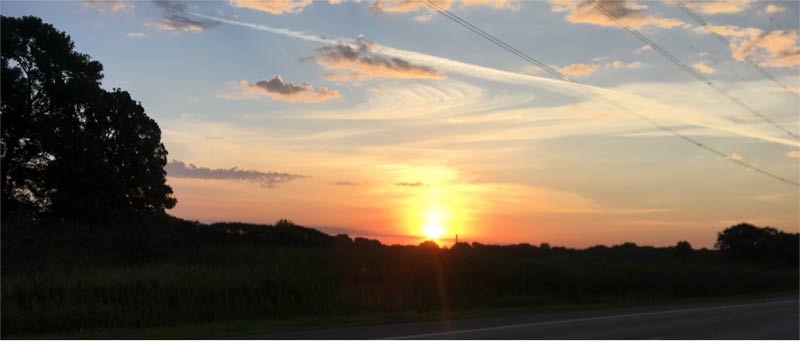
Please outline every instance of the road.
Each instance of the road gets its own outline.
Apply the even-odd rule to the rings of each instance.
[[[800,297],[754,300],[721,303],[665,306],[655,307],[581,311],[520,316],[466,319],[441,322],[420,322],[306,331],[252,336],[248,338],[257,339],[796,339],[800,338],[800,317],[798,313]]]

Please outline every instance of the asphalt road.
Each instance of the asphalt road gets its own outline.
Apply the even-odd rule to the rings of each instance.
[[[553,313],[522,316],[454,320],[443,322],[420,322],[297,332],[250,336],[255,339],[800,339],[800,318],[798,314],[800,297],[754,300],[708,304],[679,305],[641,308],[579,311],[564,313]]]

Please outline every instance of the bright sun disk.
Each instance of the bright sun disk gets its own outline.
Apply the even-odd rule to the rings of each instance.
[[[434,223],[427,223],[423,228],[423,232],[427,238],[432,239],[437,239],[441,237],[444,233],[445,231],[443,227],[438,224]]]

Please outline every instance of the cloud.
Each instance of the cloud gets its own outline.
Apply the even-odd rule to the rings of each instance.
[[[760,66],[774,67],[788,67],[800,64],[800,48],[797,43],[797,31],[788,31],[778,30],[761,34],[748,40],[742,42],[733,48],[733,58],[740,61],[744,60],[752,55],[758,55],[759,63]]]
[[[711,1],[707,0],[684,0],[684,4],[689,7],[700,11],[707,14],[719,14],[723,13],[728,14],[741,12],[749,8],[755,1],[753,0],[715,0]]]
[[[246,8],[266,12],[277,15],[288,13],[297,13],[303,10],[307,6],[312,5],[312,0],[229,0],[229,5],[239,8]]]
[[[182,31],[186,32],[195,31],[201,31],[215,27],[219,24],[217,21],[209,20],[202,20],[192,19],[187,11],[187,3],[180,1],[158,0],[153,2],[162,12],[163,17],[160,21],[154,22],[148,22],[144,25],[162,30],[173,31]]]
[[[292,83],[284,82],[280,75],[275,75],[271,80],[261,80],[254,83],[250,83],[245,80],[240,81],[241,94],[225,95],[222,97],[230,99],[236,99],[255,98],[266,95],[276,99],[288,102],[311,102],[318,103],[340,97],[340,93],[336,90],[320,87],[317,89],[310,85],[305,83]]]
[[[728,157],[729,159],[738,161],[743,159],[742,156],[736,153],[731,153]]]
[[[732,25],[720,26],[708,25],[708,29],[715,33],[729,38],[731,42],[732,57],[736,60],[741,61],[752,59],[761,66],[770,67],[789,67],[800,64],[800,50],[797,39],[798,30],[778,30],[766,32],[756,28],[737,27]],[[702,28],[695,28],[695,33],[707,33]]]
[[[354,182],[346,181],[339,181],[332,183],[332,185],[337,186],[360,186],[360,184]]]
[[[133,9],[134,5],[125,2],[121,0],[83,0],[83,6],[86,7],[93,8],[97,10],[102,13],[114,12],[123,11],[128,11]]]
[[[791,158],[800,158],[800,150],[794,150],[787,153],[787,156]]]
[[[627,68],[627,69],[638,68],[642,65],[640,61],[636,61],[628,63],[627,64],[621,61],[617,60],[607,65],[614,69]]]
[[[370,12],[378,14],[403,13],[426,11],[427,13],[414,18],[418,21],[425,21],[430,20],[431,15],[435,13],[424,1],[418,0],[375,0],[369,8]],[[495,9],[500,9],[519,10],[519,1],[511,0],[461,0],[457,2],[453,0],[432,0],[436,5],[445,10],[449,10],[457,3],[464,7],[471,7],[476,6],[487,7]]]
[[[388,58],[375,53],[377,45],[364,39],[361,35],[355,41],[355,46],[341,42],[331,46],[324,46],[314,50],[314,56],[303,60],[313,61],[330,70],[350,70],[350,75],[333,76],[334,79],[346,79],[350,81],[357,79],[363,80],[369,78],[412,78],[435,79],[444,79],[445,77],[439,70],[426,66],[415,65],[403,59],[397,58]]]
[[[235,167],[227,169],[221,168],[214,169],[205,167],[196,166],[193,164],[187,164],[181,161],[173,160],[167,164],[165,168],[168,177],[179,178],[188,178],[214,180],[229,180],[250,181],[259,183],[265,187],[272,187],[293,180],[308,177],[301,175],[277,172],[264,172],[253,170],[245,170]]]
[[[502,9],[519,10],[519,2],[510,0],[461,0],[460,4],[463,6],[482,6],[497,9]]]
[[[604,9],[623,23],[636,29],[648,26],[655,26],[667,29],[679,26],[685,26],[687,24],[677,19],[657,17],[650,15],[646,15],[643,10],[647,7],[639,5],[632,1],[626,0],[598,0],[598,2]],[[590,24],[613,27],[618,25],[615,20],[609,17],[594,5],[594,2],[587,0],[580,1],[574,0],[549,0],[552,12],[568,12],[566,18],[569,22],[578,23]]]
[[[717,71],[716,70],[710,66],[702,62],[699,62],[692,65],[692,66],[699,71],[706,74],[713,74]]]
[[[789,92],[798,93],[800,93],[800,87],[788,87],[786,90]]]
[[[146,34],[142,33],[134,32],[130,32],[132,33],[127,33],[127,37],[134,38],[139,38],[146,37]]]
[[[327,80],[334,82],[341,83],[350,83],[354,85],[360,85],[365,79],[366,81],[367,76],[361,73],[355,72],[344,72],[340,73],[326,73],[322,76]]]
[[[705,128],[705,134],[712,131],[793,146],[800,146],[798,142],[782,137],[778,137],[764,129],[733,123],[728,119],[719,116],[724,111],[711,108],[706,112],[702,106],[692,108],[675,104],[674,99],[664,96],[672,90],[666,91],[662,87],[667,85],[658,85],[658,89],[641,93],[641,86],[612,89],[589,85],[582,85],[629,107],[638,108],[640,112],[645,112],[653,119]],[[437,69],[455,73],[469,77],[495,82],[520,86],[534,86],[583,99],[589,97],[573,84],[569,82],[491,68],[413,51],[384,46],[380,46],[375,49],[379,54],[431,66]],[[354,48],[357,44],[344,38],[329,38],[316,34],[308,34],[298,31],[276,28],[264,25],[196,14],[200,17],[223,23],[240,26],[302,40],[326,44],[339,44],[344,42]],[[691,95],[704,92],[692,90]],[[344,112],[336,112],[338,116]],[[409,112],[405,109],[404,114]]]
[[[560,72],[570,76],[577,77],[585,76],[593,73],[597,71],[598,67],[596,64],[572,64],[559,69]]]
[[[768,4],[770,5],[766,6],[766,12],[771,14],[785,11],[787,8],[779,6],[772,4]]]
[[[394,184],[396,185],[394,186],[409,187],[421,187],[425,185],[421,182],[399,182]]]

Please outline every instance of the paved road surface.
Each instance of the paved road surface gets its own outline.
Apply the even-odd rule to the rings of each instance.
[[[800,317],[798,313],[800,297],[775,299],[753,300],[735,302],[605,310],[598,310],[505,317],[466,319],[443,322],[419,322],[297,332],[251,336],[255,339],[796,339],[800,338]]]

